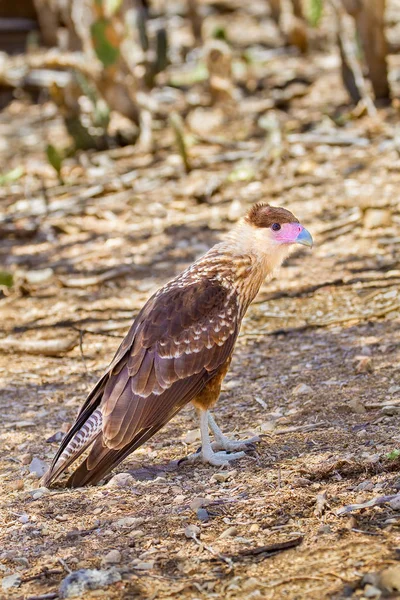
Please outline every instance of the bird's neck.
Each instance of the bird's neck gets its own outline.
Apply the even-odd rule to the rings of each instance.
[[[257,294],[263,282],[271,278],[282,263],[288,253],[288,247],[273,245],[263,238],[258,239],[254,234],[254,228],[250,232],[248,226],[240,224],[228,234],[225,240],[209,251],[219,266],[221,278],[226,279],[227,283],[237,291],[243,307],[244,313]]]

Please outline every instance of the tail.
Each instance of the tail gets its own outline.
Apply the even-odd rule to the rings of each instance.
[[[101,434],[102,426],[102,415],[101,411],[98,407],[84,422],[81,426],[77,427],[78,423],[73,426],[64,439],[55,457],[49,470],[43,477],[41,482],[43,486],[47,487],[59,477],[71,464],[77,460],[80,456],[93,442]]]

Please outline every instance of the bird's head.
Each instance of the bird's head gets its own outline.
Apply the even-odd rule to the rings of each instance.
[[[298,219],[288,210],[280,207],[274,207],[264,203],[257,203],[248,212],[244,219],[245,223],[253,228],[254,235],[261,241],[273,247],[284,245],[300,244],[311,247],[313,242],[311,235],[300,223]]]
[[[249,254],[267,262],[266,266],[271,270],[280,265],[296,244],[300,244],[311,247],[313,243],[311,235],[291,212],[283,208],[271,206],[265,203],[256,203],[239,223],[233,234],[236,248],[239,254]]]

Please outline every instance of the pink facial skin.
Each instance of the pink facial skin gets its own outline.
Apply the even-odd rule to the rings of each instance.
[[[299,234],[304,230],[303,226],[298,223],[285,223],[281,225],[281,229],[278,231],[273,231],[272,229],[272,234],[276,241],[280,243],[287,244],[295,243]]]

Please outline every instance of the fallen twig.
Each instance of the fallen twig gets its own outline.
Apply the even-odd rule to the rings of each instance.
[[[68,339],[33,340],[22,340],[10,337],[0,340],[0,352],[11,353],[22,353],[47,356],[57,356],[73,349],[78,343],[78,338]]]
[[[324,428],[328,426],[328,424],[324,422],[320,422],[313,424],[307,424],[298,426],[294,426],[283,429],[279,429],[272,432],[272,434],[279,435],[284,435],[289,433],[302,432],[306,432],[315,430],[320,428]]]
[[[100,284],[105,282],[111,280],[121,277],[127,274],[132,272],[132,267],[128,265],[124,265],[119,267],[113,268],[102,273],[97,275],[87,277],[67,278],[69,279],[60,277],[60,281],[64,287],[80,287],[84,288]]]
[[[400,494],[395,494],[393,495],[376,497],[370,500],[363,503],[353,504],[347,505],[337,510],[336,513],[339,516],[358,510],[365,508],[369,508],[375,506],[387,504],[396,504],[400,503]]]
[[[336,14],[338,25],[338,35],[340,40],[342,57],[346,64],[347,69],[352,72],[352,82],[365,106],[367,112],[370,117],[374,117],[378,114],[376,108],[368,92],[365,81],[363,76],[362,69],[357,59],[357,53],[355,29],[352,19],[346,12],[342,4],[339,0],[330,0],[332,6]]]
[[[229,555],[231,559],[238,560],[242,557],[249,556],[253,556],[264,555],[263,558],[268,558],[286,550],[299,546],[303,542],[303,537],[302,536],[286,541],[263,546],[261,546],[240,551],[236,554],[232,555]]]
[[[56,592],[52,592],[54,593],[48,593],[41,595],[36,595],[27,597],[26,600],[53,600],[57,598],[59,598],[59,594]]]

